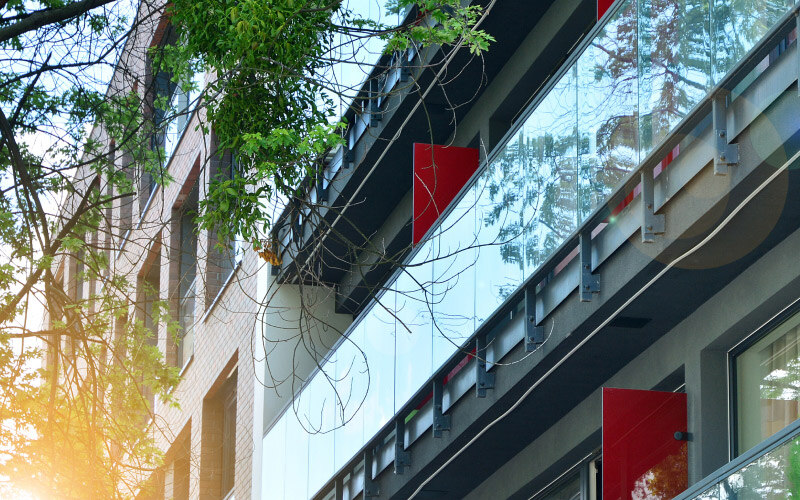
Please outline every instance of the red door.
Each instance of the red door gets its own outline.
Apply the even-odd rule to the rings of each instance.
[[[685,393],[603,388],[603,444],[603,463],[602,484],[603,500],[618,500],[671,499],[686,489],[688,485],[687,441],[680,435],[676,437],[676,433],[687,433],[687,410]]]

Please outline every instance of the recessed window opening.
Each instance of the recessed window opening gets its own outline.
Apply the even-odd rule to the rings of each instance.
[[[735,357],[736,443],[737,454],[741,454],[789,425],[800,417],[800,313],[796,313],[764,335]]]
[[[160,67],[158,72],[153,77],[154,102],[153,115],[154,132],[151,145],[154,150],[158,150],[161,154],[161,167],[165,168],[173,155],[179,141],[187,127],[198,99],[200,90],[203,84],[203,72],[196,74],[191,81],[181,85],[174,81],[175,76],[171,68]],[[168,26],[162,40],[161,47],[166,47],[178,43],[178,36],[173,26]],[[149,175],[149,194],[155,189],[155,176]]]
[[[193,354],[193,339],[195,319],[196,288],[197,252],[197,227],[195,221],[198,209],[198,191],[196,183],[190,191],[186,199],[179,210],[179,250],[178,269],[179,283],[178,287],[179,303],[179,322],[181,329],[181,340],[178,345],[177,356],[178,366],[185,366]]]

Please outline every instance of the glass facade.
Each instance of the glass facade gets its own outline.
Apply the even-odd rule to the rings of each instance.
[[[271,454],[268,440],[282,456],[286,472],[265,474],[265,498],[282,498],[284,478],[307,476],[307,494],[313,494],[328,481],[334,471],[347,463],[465,341],[579,226],[641,162],[790,8],[791,0],[618,0],[579,54],[559,74],[547,92],[537,97],[531,110],[462,193],[407,264],[385,285],[386,290],[354,323],[341,346],[311,380],[293,407],[308,408],[306,417],[287,410],[264,439],[264,456]],[[289,420],[314,419],[305,452],[280,443],[303,443]],[[765,435],[758,422],[755,442]],[[285,441],[271,434],[285,432]],[[756,393],[763,377],[754,381]],[[757,410],[750,420],[760,422]]]

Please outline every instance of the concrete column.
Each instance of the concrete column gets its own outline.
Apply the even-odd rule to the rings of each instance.
[[[689,485],[694,484],[727,462],[729,448],[727,351],[705,349],[691,355],[686,364],[686,390],[688,398],[688,430],[692,436],[689,445]]]

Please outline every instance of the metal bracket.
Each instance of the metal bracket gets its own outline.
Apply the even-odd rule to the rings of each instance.
[[[340,476],[335,479],[334,492],[335,490],[334,497],[335,500],[344,500],[344,493],[343,480]]]
[[[716,149],[714,161],[714,174],[722,176],[728,174],[728,167],[737,164],[739,160],[739,151],[738,144],[729,144],[728,140],[726,111],[729,92],[722,89],[714,95],[712,103],[713,129],[714,128]]]
[[[655,235],[665,233],[665,217],[663,214],[657,215],[654,212],[654,185],[653,172],[652,168],[645,168],[641,173],[641,196],[643,215],[643,219],[641,229],[642,243],[652,243],[655,239]]]
[[[537,325],[535,310],[536,310],[536,301],[535,286],[530,286],[525,289],[524,306],[525,352],[533,352],[538,346],[544,343],[544,327]]]
[[[592,299],[592,295],[600,292],[600,283],[599,276],[592,273],[591,242],[591,233],[587,231],[581,233],[579,237],[581,274],[580,277],[580,298],[581,302],[590,302]]]
[[[476,363],[476,397],[481,398],[485,398],[487,389],[493,389],[495,382],[495,372],[487,372],[486,352],[487,344],[486,337],[479,335],[475,338],[476,346],[476,351],[475,355]]]
[[[324,167],[320,166],[318,172],[317,171],[316,187],[317,203],[320,204],[324,203],[328,201],[328,189],[324,185]]]
[[[444,415],[442,409],[443,388],[442,381],[436,378],[433,383],[433,437],[437,438],[441,438],[445,430],[449,431],[451,428],[451,415]]]
[[[377,127],[382,119],[382,114],[380,111],[380,107],[379,96],[381,91],[379,82],[373,79],[370,83],[369,109],[370,121],[369,120],[370,127]]]
[[[354,152],[346,146],[343,146],[343,163],[342,167],[346,169],[351,167],[354,162]]]
[[[379,497],[380,491],[378,485],[373,482],[372,474],[373,452],[372,448],[368,447],[364,453],[364,485],[363,490],[365,498],[372,497]]]
[[[405,419],[402,417],[398,417],[395,421],[395,448],[394,469],[394,473],[401,476],[404,472],[404,468],[411,465],[411,456],[410,452],[405,450]]]
[[[399,82],[407,82],[411,75],[411,70],[409,56],[410,52],[407,50],[400,53],[400,75]]]

